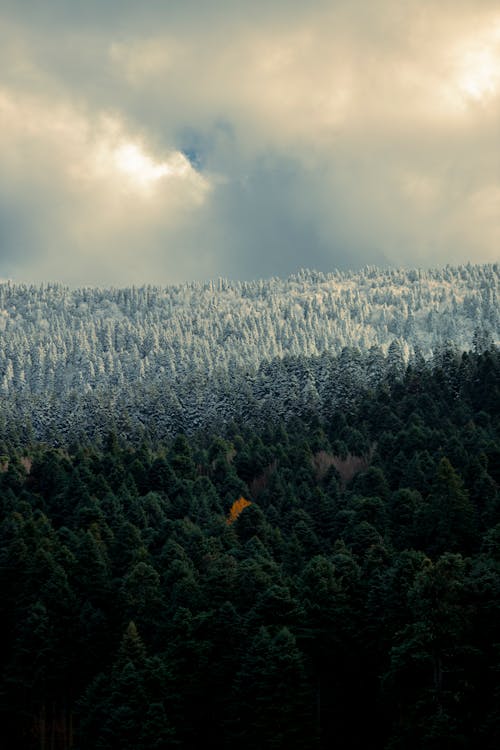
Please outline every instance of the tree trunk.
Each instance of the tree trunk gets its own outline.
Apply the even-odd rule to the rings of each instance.
[[[434,687],[436,692],[440,693],[442,689],[443,673],[442,661],[441,654],[434,654],[433,665],[433,675]]]
[[[51,726],[50,737],[50,750],[55,750],[56,734],[56,707],[54,702],[52,705]]]
[[[40,750],[45,750],[46,746],[46,706],[44,702],[40,710],[39,721],[39,730]]]
[[[321,713],[322,708],[321,699],[322,698],[321,691],[321,675],[322,674],[318,673],[318,678],[316,694],[316,725],[317,739],[318,747],[321,747],[321,724],[322,720]]]
[[[68,748],[72,748],[73,746],[74,739],[73,734],[73,715],[71,710],[70,710],[69,715],[69,719],[68,740]]]

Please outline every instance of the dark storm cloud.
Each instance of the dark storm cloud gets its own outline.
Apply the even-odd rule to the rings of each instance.
[[[469,0],[434,2],[383,0],[369,4],[360,0],[304,3],[293,0],[138,2],[126,0],[80,2],[2,0],[0,16],[0,275],[29,280],[57,278],[73,283],[164,282],[223,275],[242,278],[290,273],[304,266],[325,270],[377,263],[416,264],[497,260],[500,240],[500,148],[497,136],[500,82],[500,12],[496,2]]]

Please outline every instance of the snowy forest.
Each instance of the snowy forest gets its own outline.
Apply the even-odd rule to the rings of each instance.
[[[312,412],[327,416],[339,407],[347,408],[360,391],[373,388],[388,378],[401,377],[408,365],[419,368],[471,349],[480,354],[499,339],[498,264],[459,266],[430,271],[368,268],[356,273],[303,271],[286,279],[245,282],[218,281],[165,287],[146,286],[121,289],[69,288],[56,284],[28,286],[7,282],[0,284],[0,429],[11,441],[47,440],[56,445],[101,436],[113,429],[135,440],[147,429],[158,439],[209,427],[219,430],[232,421],[248,419],[259,425],[273,416],[280,419]]]

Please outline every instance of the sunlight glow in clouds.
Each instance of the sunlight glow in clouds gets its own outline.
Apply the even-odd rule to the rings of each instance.
[[[471,99],[479,101],[495,95],[497,93],[500,80],[500,57],[494,55],[492,50],[484,49],[468,54],[464,62],[464,73],[460,83],[462,91]]]
[[[33,172],[41,172],[41,164],[45,170],[50,162],[53,175],[56,169],[71,191],[92,186],[93,199],[105,202],[118,191],[127,194],[140,192],[144,197],[161,196],[164,211],[185,204],[199,205],[204,199],[210,187],[209,180],[198,172],[180,151],[169,151],[163,159],[155,157],[141,137],[136,135],[121,118],[96,112],[90,117],[73,108],[55,101],[46,103],[36,97],[22,96],[6,89],[0,89],[0,112],[3,128],[0,138],[0,161],[7,162],[10,153],[21,173],[27,174],[30,161]],[[159,189],[168,184],[168,193]]]
[[[470,40],[457,51],[458,64],[458,89],[465,100],[484,104],[496,97],[500,89],[500,22],[496,22],[487,28],[482,34],[478,34],[474,40]]]
[[[119,171],[127,175],[132,183],[140,188],[151,190],[155,183],[163,178],[169,177],[185,177],[192,168],[187,159],[179,151],[173,154],[169,162],[155,162],[138,144],[131,142],[125,142],[117,148],[114,153],[115,164]]]
[[[174,150],[159,158],[154,154],[142,137],[134,137],[124,122],[115,116],[102,116],[95,126],[84,167],[77,176],[84,180],[97,180],[103,185],[108,185],[109,189],[124,194],[139,194],[144,198],[150,199],[154,197],[162,201],[165,209],[174,205],[186,204],[199,205],[203,202],[210,188],[209,180],[198,172],[180,151]]]
[[[148,156],[136,145],[132,143],[126,143],[118,148],[115,153],[116,166],[133,180],[142,185],[148,185],[152,182],[154,182],[169,174],[169,167],[164,163],[156,163]]]

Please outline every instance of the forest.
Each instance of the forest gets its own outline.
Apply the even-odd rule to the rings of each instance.
[[[0,434],[11,439],[20,432],[23,442],[36,440],[64,446],[76,441],[100,439],[111,430],[136,442],[146,425],[162,438],[204,429],[223,430],[229,422],[250,420],[261,428],[274,414],[285,420],[319,405],[326,419],[334,409],[346,408],[359,391],[377,386],[391,369],[403,374],[407,365],[440,359],[448,349],[483,351],[499,339],[500,317],[498,264],[467,265],[429,270],[368,267],[357,272],[331,272],[302,271],[286,279],[240,282],[224,280],[164,287],[147,286],[118,289],[81,288],[70,289],[59,284],[31,285],[0,283]]]
[[[250,424],[246,419],[229,421],[220,431],[205,424],[188,434],[161,435],[151,419],[134,442],[114,430],[68,443],[44,442],[16,427],[0,433],[0,603],[2,624],[0,722],[4,748],[94,750],[210,747],[273,750],[371,747],[390,750],[496,749],[500,732],[500,354],[492,345],[485,351],[443,351],[433,363],[393,368],[344,402],[294,410],[293,391],[286,412]]]

